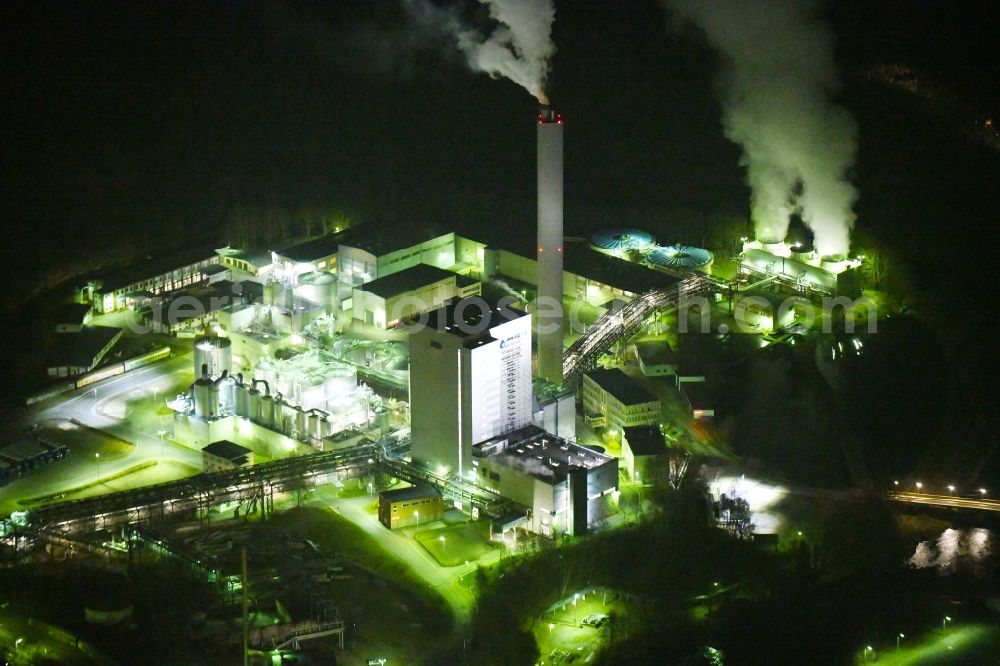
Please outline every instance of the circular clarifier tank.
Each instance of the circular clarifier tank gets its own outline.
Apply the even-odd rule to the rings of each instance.
[[[613,229],[603,230],[592,235],[590,241],[593,248],[599,251],[610,253],[618,253],[632,251],[645,251],[654,245],[654,238],[648,233],[638,229],[617,228]]]
[[[692,270],[702,269],[710,265],[714,258],[711,252],[702,248],[678,245],[657,248],[646,255],[646,259],[653,265],[659,267]]]

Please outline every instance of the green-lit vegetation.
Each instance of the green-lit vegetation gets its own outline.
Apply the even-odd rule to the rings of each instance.
[[[483,533],[488,530],[488,521],[482,521],[475,523],[468,523],[421,531],[415,534],[413,538],[442,566],[450,567],[477,560],[495,547],[488,540],[488,534]]]

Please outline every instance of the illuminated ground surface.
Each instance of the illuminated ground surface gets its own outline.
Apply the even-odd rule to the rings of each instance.
[[[485,520],[478,523],[451,525],[417,532],[413,537],[442,566],[451,567],[470,562],[475,562],[492,550],[493,546],[488,540],[488,535],[483,533],[490,528]]]
[[[163,397],[185,388],[192,380],[191,355],[182,355],[145,368],[107,380],[48,402],[32,412],[31,424],[38,424],[39,434],[71,449],[71,457],[38,468],[0,488],[0,518],[25,508],[18,500],[28,498],[45,498],[49,501],[58,501],[61,493],[72,491],[78,496],[139,487],[152,483],[186,477],[201,470],[201,453],[170,440],[171,418],[163,415],[159,405]]]
[[[925,635],[909,639],[904,638],[898,651],[892,646],[886,649],[869,654],[868,663],[876,663],[888,666],[912,666],[933,664],[950,665],[968,664],[972,665],[1000,663],[1000,627],[987,625],[952,625],[945,631],[938,630]],[[865,663],[863,655],[858,658],[857,663]]]
[[[68,665],[102,663],[96,653],[84,643],[78,642],[75,636],[44,623],[0,611],[0,650],[12,666],[18,666],[39,663],[55,663]]]
[[[607,599],[599,592],[584,598],[578,598],[575,605],[571,600],[573,595],[567,597],[568,603],[564,609],[554,611],[536,620],[532,629],[541,657],[540,664],[587,663],[592,660],[591,655],[610,639],[612,628],[607,624],[599,628],[582,625],[583,619],[590,615],[613,615],[616,627],[615,632],[618,637],[628,617],[628,603],[620,600]]]

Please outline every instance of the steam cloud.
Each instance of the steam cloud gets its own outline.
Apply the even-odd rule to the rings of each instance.
[[[485,72],[495,78],[504,77],[523,87],[545,105],[548,100],[544,90],[549,68],[549,59],[555,52],[555,46],[551,39],[551,28],[556,13],[552,0],[478,0],[488,7],[490,16],[499,25],[488,35],[465,24],[454,11],[438,7],[427,0],[402,0],[405,7],[416,20],[428,27],[437,29],[453,36],[459,49],[465,55],[467,63],[473,70]]]
[[[834,60],[832,35],[817,15],[817,3],[806,0],[711,0],[662,0],[667,8],[700,27],[724,62],[720,77],[720,94],[723,107],[722,122],[726,136],[743,147],[741,165],[747,168],[747,180],[752,192],[752,215],[759,240],[783,241],[791,214],[797,212],[814,233],[815,247],[822,255],[847,255],[855,216],[852,208],[858,193],[845,177],[856,155],[857,127],[847,110],[829,103],[828,96],[839,84]]]

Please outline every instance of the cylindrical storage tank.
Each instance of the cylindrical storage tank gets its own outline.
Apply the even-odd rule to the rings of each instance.
[[[277,378],[277,369],[273,362],[268,358],[262,357],[253,368],[253,379],[267,382],[269,389],[273,391],[277,388],[276,382]]]
[[[194,344],[194,367],[196,377],[201,378],[203,367],[207,367],[209,377],[214,379],[222,375],[223,371],[232,373],[232,347],[230,339],[214,336],[204,336],[196,340]]]
[[[331,305],[336,301],[337,283],[337,278],[330,273],[319,271],[304,273],[298,277],[297,293],[303,298],[317,304],[326,305]]]
[[[330,423],[325,416],[320,416],[315,420],[314,425],[313,436],[317,439],[322,439],[328,435],[330,430]]]
[[[230,376],[216,384],[219,396],[219,403],[220,413],[229,414],[236,413],[235,406],[235,390],[236,386],[235,381]]]
[[[261,393],[256,389],[252,388],[247,391],[248,403],[247,417],[255,421],[260,421],[260,413]]]
[[[235,386],[235,413],[240,416],[245,417],[249,417],[249,401],[248,390],[246,386],[240,384]]]
[[[346,365],[338,365],[332,367],[324,380],[324,390],[327,401],[348,396],[354,393],[357,386],[357,373],[354,367]]]
[[[389,413],[388,409],[384,407],[379,407],[373,410],[376,424],[379,429],[380,434],[384,435],[388,434],[390,430],[389,417]]]
[[[274,405],[274,400],[272,396],[268,395],[263,395],[260,399],[260,411],[259,420],[262,425],[269,426],[273,425]]]
[[[313,437],[317,437],[315,433],[321,431],[319,424],[320,416],[317,412],[310,412],[307,419],[308,423],[308,434]]]
[[[632,251],[637,251],[641,252],[652,248],[654,244],[654,238],[648,233],[638,229],[631,229],[616,228],[601,231],[592,235],[590,239],[591,247],[596,250],[607,254],[622,255]]]
[[[301,409],[295,409],[295,429],[297,434],[301,436],[306,433],[307,423],[306,413]]]
[[[827,255],[821,257],[821,266],[826,270],[832,272],[839,272],[844,269],[845,265],[846,259],[843,255]]]
[[[195,411],[195,415],[200,418],[213,418],[218,415],[218,393],[216,384],[212,380],[205,378],[198,378],[193,385],[193,392]]]
[[[647,261],[654,266],[662,268],[690,270],[704,269],[711,265],[714,257],[710,251],[700,248],[676,245],[657,248],[646,255]]]

